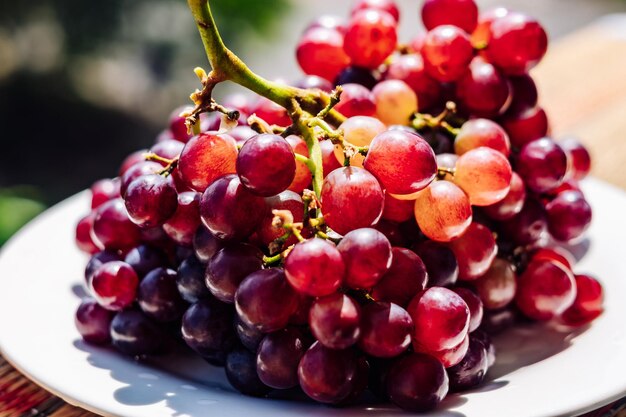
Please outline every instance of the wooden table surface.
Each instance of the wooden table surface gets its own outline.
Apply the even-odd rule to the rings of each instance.
[[[551,123],[552,133],[556,138],[569,133],[580,138],[593,154],[593,175],[620,187],[626,189],[626,174],[623,169],[626,165],[626,15],[609,16],[596,24],[578,31],[554,43],[544,61],[532,72],[539,86],[541,104],[547,110]],[[86,417],[95,415],[65,403],[42,390],[16,371],[0,357],[0,417],[42,416],[59,417]],[[626,416],[626,407],[622,403],[620,416]],[[605,416],[604,412],[595,412],[594,416]]]

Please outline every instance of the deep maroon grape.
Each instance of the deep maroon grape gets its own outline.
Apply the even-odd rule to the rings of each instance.
[[[544,236],[547,231],[547,215],[544,206],[533,198],[527,198],[521,211],[513,217],[499,224],[500,230],[505,238],[519,245],[528,245],[538,242]]]
[[[188,246],[192,246],[194,235],[200,224],[199,209],[201,194],[193,191],[179,193],[177,198],[178,204],[175,212],[163,225],[164,232],[174,241],[179,245]]]
[[[136,224],[143,228],[147,228],[160,226],[175,213],[178,203],[176,190],[173,182],[170,176],[166,177],[154,174],[141,176],[129,184],[124,197],[125,205],[131,220]]]
[[[516,161],[516,170],[528,188],[533,191],[539,193],[543,193],[548,192],[558,187],[563,181],[567,172],[567,157],[565,151],[554,141],[548,138],[543,138],[526,144],[521,150]]]
[[[413,332],[413,321],[406,310],[394,303],[382,302],[372,302],[363,306],[361,316],[361,335],[358,341],[359,348],[369,355],[377,357],[386,358],[396,357],[405,351],[411,343],[411,336]]]
[[[311,306],[309,313],[309,322],[313,336],[322,344],[327,347],[333,349],[344,349],[355,344],[360,334],[360,327],[361,311],[359,305],[351,298],[345,294],[335,293],[330,295],[316,299]]]
[[[176,271],[164,268],[157,268],[146,275],[140,283],[137,295],[139,305],[144,313],[155,320],[161,322],[172,322],[178,320],[183,314],[188,304],[182,299],[177,287],[177,276]]]
[[[453,251],[447,247],[439,243],[432,241],[425,241],[412,248],[420,257],[424,263],[428,274],[428,286],[449,286],[454,284],[458,280],[459,269],[458,263]]]
[[[99,345],[107,344],[111,341],[110,332],[110,326],[114,313],[101,307],[94,299],[88,298],[82,301],[75,314],[75,325],[82,338],[88,343]]]
[[[177,288],[182,298],[189,303],[194,303],[211,295],[205,284],[205,265],[200,262],[194,255],[192,255],[180,263],[177,272]]]
[[[163,349],[165,342],[165,334],[155,323],[138,310],[128,310],[117,313],[111,323],[110,333],[113,346],[123,353],[132,356],[136,356],[149,355],[158,353]]]
[[[233,387],[245,395],[256,396],[263,396],[269,392],[270,388],[261,382],[257,373],[256,360],[256,355],[241,346],[228,353],[226,360],[225,370],[228,381]]]
[[[482,117],[494,117],[503,113],[507,108],[510,102],[511,96],[511,87],[505,76],[491,64],[480,57],[475,57],[469,65],[469,71],[463,76],[459,80],[456,87],[456,94],[460,105],[472,115]]]
[[[196,256],[200,261],[205,263],[219,250],[224,246],[224,242],[217,238],[207,230],[205,226],[201,224],[198,228],[194,236],[193,241],[194,251]]]
[[[298,386],[298,366],[301,359],[307,350],[311,342],[310,337],[308,337],[302,329],[290,326],[276,332],[266,335],[261,342],[258,348],[256,360],[257,373],[261,381],[265,384],[276,389],[288,389]]]
[[[218,251],[210,260],[207,266],[206,273],[206,284],[212,294],[222,302],[233,303],[236,291],[240,284],[247,276],[263,268],[263,254],[259,249],[252,245],[243,243],[238,243],[229,245]]]
[[[96,213],[92,211],[86,216],[79,220],[76,226],[75,233],[75,243],[80,250],[88,254],[97,254],[100,250],[99,246],[92,236],[93,225],[96,215]]]
[[[481,300],[477,294],[470,290],[466,288],[461,287],[452,288],[453,291],[463,298],[469,309],[470,313],[469,332],[475,331],[480,325],[482,320],[483,314],[483,304]]]
[[[235,303],[238,315],[246,324],[253,326],[266,333],[279,330],[287,324],[292,314],[296,311],[298,299],[297,294],[288,283],[283,270],[279,268],[271,268],[254,272],[242,281],[235,295]]]
[[[202,356],[209,356],[217,352],[227,352],[235,346],[236,338],[233,326],[233,319],[234,311],[232,307],[220,302],[212,297],[207,297],[190,306],[184,314],[182,320],[182,336],[186,344]]]
[[[395,362],[388,374],[386,387],[390,400],[395,404],[405,410],[423,412],[434,409],[445,397],[449,388],[449,380],[444,368],[440,362],[430,355],[419,353],[413,353],[402,358]]]
[[[387,238],[377,230],[368,228],[354,230],[346,234],[337,247],[346,266],[345,283],[348,287],[356,289],[366,289],[370,288],[376,284],[385,272],[390,268],[392,260],[392,252],[391,245]]]
[[[104,264],[95,271],[91,280],[91,287],[92,293],[100,305],[108,310],[119,311],[128,307],[135,301],[139,280],[136,273],[130,265],[120,261],[112,261]]]
[[[112,199],[120,197],[120,191],[121,183],[119,178],[114,179],[104,179],[97,181],[92,185],[90,190],[92,195],[91,206],[92,209],[95,209],[104,203]]]
[[[350,66],[341,71],[337,77],[334,82],[335,85],[358,84],[370,90],[377,84],[377,80],[372,73],[372,71],[366,68],[354,66]]]
[[[168,263],[165,254],[160,250],[151,246],[142,244],[130,250],[125,256],[124,261],[133,268],[139,278],[142,278],[151,271],[157,268],[167,266]]]
[[[580,192],[574,191],[565,191],[560,193],[546,205],[546,209],[548,222],[548,230],[553,238],[563,242],[574,242],[580,239],[591,224],[592,216],[592,212],[591,207]]]
[[[512,99],[509,107],[507,111],[507,115],[518,115],[535,108],[538,102],[538,91],[534,81],[530,75],[525,74],[525,75],[514,76],[508,77],[512,87]]]
[[[477,340],[470,336],[469,348],[465,356],[460,363],[446,370],[449,377],[450,389],[453,391],[462,391],[474,388],[479,385],[484,381],[488,368],[488,361],[487,352],[482,341]]]
[[[391,302],[397,304],[402,307],[406,307],[411,300],[417,293],[425,288],[428,278],[426,267],[420,257],[413,252],[404,248],[394,247],[392,250],[392,262],[389,269],[372,289],[372,296],[377,300]]]
[[[265,336],[265,333],[261,332],[255,327],[247,324],[237,317],[236,316],[234,326],[235,324],[235,330],[239,339],[244,346],[245,347],[252,352],[257,352],[258,346]]]
[[[101,244],[108,250],[126,250],[138,245],[140,238],[139,229],[129,218],[123,199],[118,198],[109,201],[100,206],[97,210],[92,231],[92,238]]]
[[[263,218],[265,205],[263,199],[249,192],[241,183],[238,176],[230,174],[219,178],[208,187],[204,193],[200,205],[201,219],[205,226],[217,237],[227,240],[240,240],[250,235],[255,229]]]

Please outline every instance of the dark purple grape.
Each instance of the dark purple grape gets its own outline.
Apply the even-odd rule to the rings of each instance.
[[[548,230],[554,239],[564,242],[575,242],[580,239],[591,224],[592,216],[592,211],[591,207],[585,199],[582,193],[575,191],[565,191],[560,193],[551,201],[546,205],[546,209],[548,221]]]
[[[116,314],[111,324],[111,337],[113,346],[121,352],[131,356],[138,356],[154,354],[162,350],[165,340],[165,333],[152,321],[141,312],[136,310],[126,310]]]
[[[265,396],[271,389],[260,380],[257,373],[256,358],[255,354],[242,347],[237,347],[227,355],[225,368],[227,379],[233,387],[245,395],[254,396]]]
[[[221,177],[214,181],[204,192],[200,205],[201,219],[210,232],[221,239],[230,240],[240,240],[250,236],[263,218],[265,205],[264,200],[248,191],[241,183],[237,175],[229,174]]]
[[[544,193],[555,189],[564,181],[567,170],[567,156],[564,150],[554,141],[548,138],[543,138],[531,142],[525,145],[521,150],[517,158],[515,166],[518,173],[528,188],[533,191],[539,193]]]
[[[354,230],[346,234],[337,247],[346,266],[345,285],[351,288],[358,289],[366,289],[370,288],[376,284],[385,272],[390,268],[392,260],[392,254],[391,245],[388,239],[380,232],[371,228],[364,228]]]
[[[278,194],[287,189],[295,177],[296,165],[294,152],[288,142],[279,135],[269,134],[260,134],[251,138],[244,143],[238,154],[236,165],[236,169],[242,184],[254,194],[266,197]]]
[[[489,368],[495,363],[496,357],[496,350],[491,338],[485,331],[479,329],[471,333],[471,339],[482,343],[486,351],[487,355],[487,364]]]
[[[451,391],[455,392],[467,390],[474,388],[481,384],[484,380],[488,369],[488,363],[487,352],[484,345],[481,341],[477,340],[470,336],[469,348],[461,362],[447,369]]]
[[[442,244],[432,241],[425,241],[415,246],[414,250],[420,257],[424,263],[428,274],[428,286],[451,286],[457,282],[459,271],[459,266],[453,251]]]
[[[140,279],[144,277],[148,273],[153,270],[160,267],[166,267],[168,263],[165,254],[159,249],[143,244],[130,250],[123,260],[133,268]]]
[[[507,115],[519,115],[536,107],[538,102],[538,93],[536,85],[531,76],[527,74],[508,78],[512,87],[512,98],[511,103],[507,111]]]
[[[212,256],[224,246],[224,242],[217,238],[203,225],[198,227],[193,240],[194,251],[196,256],[201,262],[206,263],[209,261]]]
[[[176,190],[171,177],[165,177],[161,175],[153,174],[139,177],[130,183],[124,197],[125,205],[131,220],[136,224],[143,228],[153,227],[163,225],[176,211],[178,203]]]
[[[191,192],[183,192],[179,193],[177,198],[178,202],[177,208],[175,212],[163,225],[164,232],[174,241],[179,245],[192,246],[195,233],[201,223],[199,215],[199,206],[201,197],[200,193],[189,191]]]
[[[205,282],[211,293],[222,302],[233,303],[236,291],[242,281],[250,274],[263,268],[263,253],[256,247],[252,245],[243,243],[240,243],[227,246],[217,252],[210,260],[207,266],[205,278]]]
[[[116,198],[105,203],[97,209],[92,232],[92,238],[101,243],[105,249],[114,251],[119,250],[127,250],[139,244],[140,237],[139,228],[129,218],[124,202],[121,198]]]
[[[510,103],[511,91],[511,87],[507,79],[499,70],[479,56],[474,58],[470,64],[469,71],[457,82],[456,93],[459,104],[471,114],[480,117],[495,117],[503,113]]]
[[[238,315],[247,324],[256,327],[263,332],[267,333],[281,329],[287,324],[291,316],[297,309],[298,295],[288,283],[283,270],[279,268],[271,268],[254,272],[242,281],[235,295],[235,303]]]
[[[393,256],[392,263],[390,268],[373,288],[372,295],[376,300],[392,302],[402,307],[406,307],[411,300],[417,293],[425,288],[428,278],[426,267],[420,257],[410,250],[403,248],[393,247],[392,252]]]
[[[142,311],[148,316],[159,322],[170,322],[178,320],[184,312],[187,306],[186,302],[181,297],[177,287],[177,276],[176,271],[164,268],[159,268],[148,273],[140,283],[137,298]]]
[[[177,271],[177,288],[182,298],[189,303],[194,303],[211,295],[205,284],[205,265],[198,260],[194,255],[193,255],[182,261]]]
[[[93,298],[87,298],[82,301],[75,314],[75,324],[78,331],[84,340],[88,343],[99,345],[107,344],[111,341],[110,332],[110,325],[115,313],[101,307]]]
[[[98,268],[104,264],[108,262],[117,261],[121,261],[122,257],[116,252],[112,251],[105,251],[107,250],[96,253],[92,256],[86,266],[84,275],[86,284],[88,288],[90,288],[93,275]]]
[[[493,335],[498,334],[511,327],[515,323],[519,316],[519,312],[511,307],[507,307],[499,310],[485,311],[481,325],[479,330],[483,330],[486,334]]]
[[[377,80],[369,69],[361,67],[354,66],[350,66],[341,71],[335,80],[334,85],[355,84],[359,84],[371,90],[376,84]]]
[[[201,300],[190,306],[184,314],[182,320],[182,336],[186,344],[202,356],[207,356],[209,357],[217,352],[227,352],[235,346],[236,340],[235,332],[232,324],[233,320],[234,312],[232,307],[213,298],[209,297]]]
[[[265,336],[265,333],[259,331],[256,327],[248,325],[237,317],[235,319],[235,329],[238,337],[242,344],[248,349],[252,352],[256,353],[259,345]]]
[[[357,342],[360,334],[360,307],[355,301],[345,294],[339,293],[335,293],[330,295],[316,299],[311,306],[309,313],[309,323],[313,334],[317,340],[325,346],[332,349],[344,349],[353,345]]]
[[[420,412],[432,410],[441,402],[448,392],[449,380],[443,365],[436,359],[430,355],[419,353],[413,353],[398,360],[391,368],[387,377],[387,391],[391,402],[405,410]]]
[[[547,230],[547,216],[544,208],[537,200],[528,197],[520,213],[510,219],[500,223],[500,227],[503,237],[519,245],[527,245],[535,243],[543,237]]]
[[[310,397],[316,401],[323,403],[337,404],[346,399],[352,392],[357,380],[358,370],[358,361],[354,349],[335,350],[327,348],[316,341],[306,352],[299,363],[298,376],[301,388]]]
[[[362,308],[361,321],[361,335],[358,342],[358,346],[366,353],[376,357],[387,358],[396,357],[405,351],[409,346],[411,342],[411,335],[413,332],[413,322],[408,312],[396,304],[384,302],[373,302],[367,304]]]
[[[260,379],[264,384],[276,389],[288,389],[298,386],[298,366],[301,359],[311,343],[311,338],[306,335],[300,328],[294,327],[289,327],[269,334],[265,336],[258,347],[257,360],[257,372]]]

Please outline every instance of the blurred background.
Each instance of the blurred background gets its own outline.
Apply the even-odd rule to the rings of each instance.
[[[124,156],[134,150],[148,146],[166,124],[169,113],[180,104],[188,104],[188,94],[198,86],[192,70],[195,66],[208,66],[199,37],[184,0],[110,0],[103,2],[87,2],[79,0],[0,1],[0,141],[3,152],[0,170],[0,245],[16,229],[44,208],[87,187],[98,178],[114,176]],[[298,79],[300,73],[293,55],[299,34],[313,17],[326,13],[347,16],[352,2],[348,0],[215,0],[213,6],[220,29],[228,45],[246,61],[253,70],[269,78]],[[553,41],[609,13],[626,12],[626,0],[477,0],[481,8],[504,6],[529,13],[541,19]],[[420,2],[416,0],[398,0],[402,9],[401,40],[408,40],[422,29],[419,19]],[[221,86],[217,90],[218,98],[231,87]]]

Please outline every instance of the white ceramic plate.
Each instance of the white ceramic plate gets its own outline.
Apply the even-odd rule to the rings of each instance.
[[[86,257],[73,247],[74,224],[88,208],[88,195],[83,193],[69,199],[49,210],[27,226],[3,248],[0,258],[0,346],[4,355],[20,370],[41,385],[71,403],[101,414],[134,417],[186,416],[255,417],[275,417],[301,415],[337,417],[407,415],[394,407],[373,405],[339,409],[304,402],[247,398],[233,391],[226,382],[222,371],[191,355],[173,355],[148,363],[137,363],[108,349],[91,347],[82,343],[74,327],[73,316],[78,303]],[[585,184],[585,191],[594,209],[594,222],[589,234],[590,239],[578,249],[586,252],[576,270],[597,275],[606,287],[606,312],[589,327],[572,334],[561,333],[539,325],[514,330],[498,338],[499,359],[490,373],[491,381],[476,391],[447,398],[442,409],[431,415],[455,417],[519,417],[572,416],[591,410],[626,395],[626,268],[625,264],[626,194],[599,181],[591,180]]]

